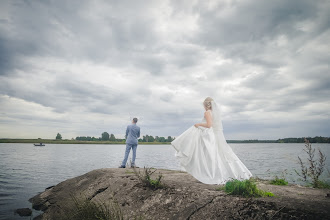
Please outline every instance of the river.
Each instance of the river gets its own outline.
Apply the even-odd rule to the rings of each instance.
[[[22,217],[13,214],[15,209],[19,208],[32,207],[27,200],[40,192],[44,191],[46,187],[54,185],[69,178],[72,178],[98,168],[114,168],[119,166],[123,158],[125,146],[121,145],[57,144],[47,144],[43,147],[37,147],[32,144],[24,144],[0,143],[0,219],[22,219],[20,220],[30,219],[30,217]],[[254,176],[267,179],[272,178],[276,175],[281,176],[285,174],[287,180],[292,183],[302,183],[294,171],[295,169],[300,171],[297,155],[304,159],[308,156],[303,150],[304,144],[255,143],[248,144],[230,144],[236,154],[248,168]],[[140,167],[150,167],[175,170],[181,169],[178,162],[174,156],[174,149],[169,145],[138,145],[136,163]],[[328,158],[326,162],[326,166],[330,171],[330,144],[312,144],[312,148],[319,148]],[[324,179],[330,180],[326,169]],[[37,210],[33,212],[34,217],[38,214]]]

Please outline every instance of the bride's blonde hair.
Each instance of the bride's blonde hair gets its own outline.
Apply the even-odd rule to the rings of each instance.
[[[212,107],[211,102],[214,100],[210,97],[208,97],[204,100],[203,104],[207,110],[212,110]]]

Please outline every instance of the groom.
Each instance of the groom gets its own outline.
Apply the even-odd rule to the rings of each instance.
[[[138,143],[138,139],[140,136],[140,126],[139,128],[136,124],[138,120],[137,118],[133,118],[132,123],[132,124],[127,126],[125,138],[126,138],[126,148],[124,160],[122,161],[122,165],[118,168],[125,168],[129,153],[130,153],[131,147],[133,151],[133,156],[131,166],[134,167],[135,167],[136,150],[137,148]]]

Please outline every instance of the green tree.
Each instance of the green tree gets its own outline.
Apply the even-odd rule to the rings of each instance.
[[[154,142],[155,140],[153,136],[149,136],[148,138],[148,142]]]
[[[111,133],[110,137],[110,141],[116,141],[116,139],[113,133],[112,135]]]
[[[56,138],[56,140],[61,140],[62,138],[61,134],[59,133],[57,133]]]
[[[105,132],[103,132],[102,135],[102,140],[104,141],[108,141],[110,136],[109,137],[109,133]]]

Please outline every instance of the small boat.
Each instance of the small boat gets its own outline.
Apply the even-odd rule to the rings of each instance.
[[[34,144],[34,146],[45,146],[45,144],[41,143],[37,144]]]

